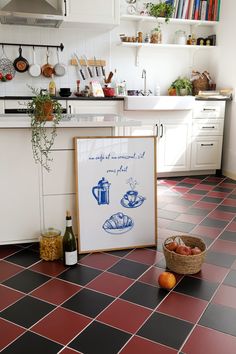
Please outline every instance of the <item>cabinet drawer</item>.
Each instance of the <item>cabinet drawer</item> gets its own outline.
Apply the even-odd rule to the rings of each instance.
[[[216,136],[223,135],[224,120],[222,119],[206,119],[208,120],[202,119],[193,119],[192,130],[192,135],[195,136]]]
[[[68,101],[68,112],[80,114],[116,114],[120,115],[123,110],[123,101]]]
[[[193,114],[193,118],[224,118],[225,112],[225,101],[196,101],[194,105]]]
[[[222,140],[223,140],[222,136],[215,136],[210,137],[200,137],[195,138],[192,143],[191,160],[191,169],[194,170],[215,169],[219,169],[221,166],[222,144]]]

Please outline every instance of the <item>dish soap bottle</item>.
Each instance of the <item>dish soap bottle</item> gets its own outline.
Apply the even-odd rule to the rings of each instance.
[[[56,96],[56,84],[54,80],[54,79],[53,75],[52,78],[49,84],[49,92],[50,96]]]
[[[67,266],[72,266],[77,264],[78,259],[77,248],[77,244],[76,239],[73,232],[72,225],[72,219],[69,211],[67,211],[66,214],[66,228],[65,233],[63,237],[63,256],[64,264]]]

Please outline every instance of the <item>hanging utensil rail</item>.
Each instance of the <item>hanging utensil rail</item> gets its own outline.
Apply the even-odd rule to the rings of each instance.
[[[51,48],[56,48],[61,50],[62,52],[64,48],[64,46],[62,42],[60,45],[51,45],[35,44],[19,43],[0,43],[0,44],[2,47],[7,46],[13,46],[24,47],[22,46],[29,47],[34,47],[32,48],[36,47]]]

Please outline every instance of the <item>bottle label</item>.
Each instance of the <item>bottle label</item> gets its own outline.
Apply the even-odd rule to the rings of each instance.
[[[71,220],[66,220],[66,225],[67,227],[71,227],[72,225],[72,220],[70,219]]]
[[[65,252],[65,265],[73,265],[77,263],[77,250],[70,252]]]

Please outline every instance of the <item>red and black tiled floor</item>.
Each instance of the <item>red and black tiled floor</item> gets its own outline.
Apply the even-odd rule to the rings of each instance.
[[[158,244],[157,251],[153,248],[110,252],[80,256],[77,266],[69,269],[64,267],[62,263],[40,261],[36,244],[0,246],[0,351],[4,354],[32,354],[53,353],[72,354],[80,353],[89,354],[172,354],[176,353],[195,354],[236,354],[236,182],[222,177],[202,176],[200,177],[163,179],[158,181]],[[162,242],[166,237],[186,233],[202,237],[208,247],[207,257],[200,273],[190,276],[177,276],[177,285],[169,293],[159,288],[157,284],[158,275],[165,270],[165,261],[162,251]]]

